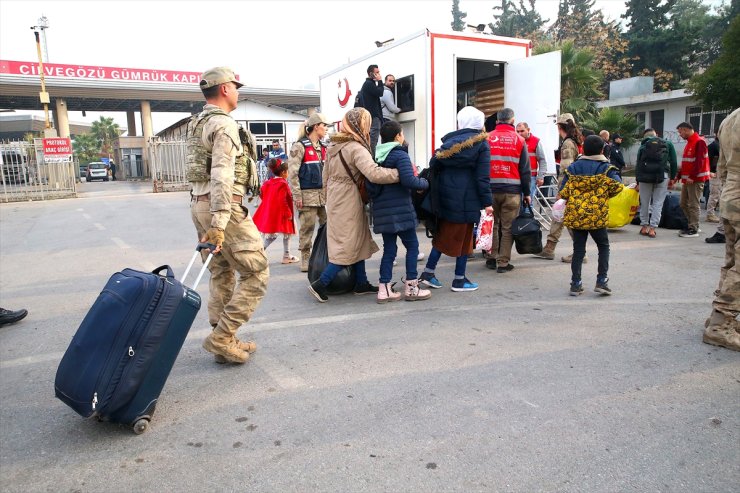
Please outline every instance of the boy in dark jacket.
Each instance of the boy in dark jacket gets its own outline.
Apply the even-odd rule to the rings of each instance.
[[[404,138],[401,125],[395,121],[387,121],[380,129],[381,144],[376,147],[375,160],[381,167],[398,169],[400,183],[385,185],[374,185],[370,186],[372,199],[373,231],[383,235],[383,254],[380,266],[380,284],[377,299],[378,304],[399,300],[401,295],[393,290],[391,282],[394,261],[397,254],[397,239],[400,238],[406,249],[406,270],[404,299],[408,301],[424,300],[431,297],[431,291],[420,288],[418,282],[417,261],[419,246],[416,230],[418,222],[410,193],[427,189],[429,185],[427,181],[414,175],[413,165],[406,150],[402,145]]]
[[[560,197],[567,201],[564,221],[564,225],[573,231],[573,252],[571,264],[572,275],[570,295],[575,296],[582,294],[581,268],[586,251],[586,241],[590,233],[598,248],[598,274],[594,291],[603,295],[611,295],[611,290],[608,285],[609,243],[606,226],[608,221],[608,200],[620,193],[623,187],[617,170],[603,154],[604,141],[598,136],[593,135],[586,138],[583,145],[584,155],[570,165],[565,172],[560,191]]]

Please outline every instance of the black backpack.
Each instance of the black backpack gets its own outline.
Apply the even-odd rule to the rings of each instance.
[[[668,151],[666,142],[662,139],[657,137],[652,137],[643,143],[640,148],[638,160],[636,166],[636,178],[638,182],[649,183],[660,183],[664,180],[665,166],[668,156]]]

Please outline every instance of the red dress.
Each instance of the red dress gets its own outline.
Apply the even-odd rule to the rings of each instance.
[[[282,233],[285,234],[296,234],[293,218],[293,204],[292,195],[287,181],[284,178],[276,177],[267,181],[262,185],[261,192],[261,203],[254,214],[253,221],[260,232],[268,234]]]

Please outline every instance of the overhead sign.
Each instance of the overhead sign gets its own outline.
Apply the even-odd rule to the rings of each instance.
[[[45,157],[65,157],[71,155],[73,151],[70,138],[43,138],[43,151]]]
[[[120,80],[129,81],[156,82],[194,84],[200,83],[201,73],[197,72],[173,71],[150,69],[125,68],[45,63],[43,67],[45,77],[54,77],[84,79]],[[0,60],[0,74],[39,76],[38,62],[29,62]]]

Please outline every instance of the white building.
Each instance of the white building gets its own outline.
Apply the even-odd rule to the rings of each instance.
[[[685,146],[685,141],[679,137],[676,128],[680,122],[689,122],[701,135],[713,138],[721,122],[731,111],[731,109],[715,110],[711,108],[705,108],[686,90],[681,89],[657,93],[653,92],[653,77],[640,76],[610,82],[609,100],[597,102],[597,108],[621,108],[637,117],[644,124],[643,128],[653,127],[658,135],[674,143],[679,159]],[[635,162],[638,144],[623,152],[628,165]]]

